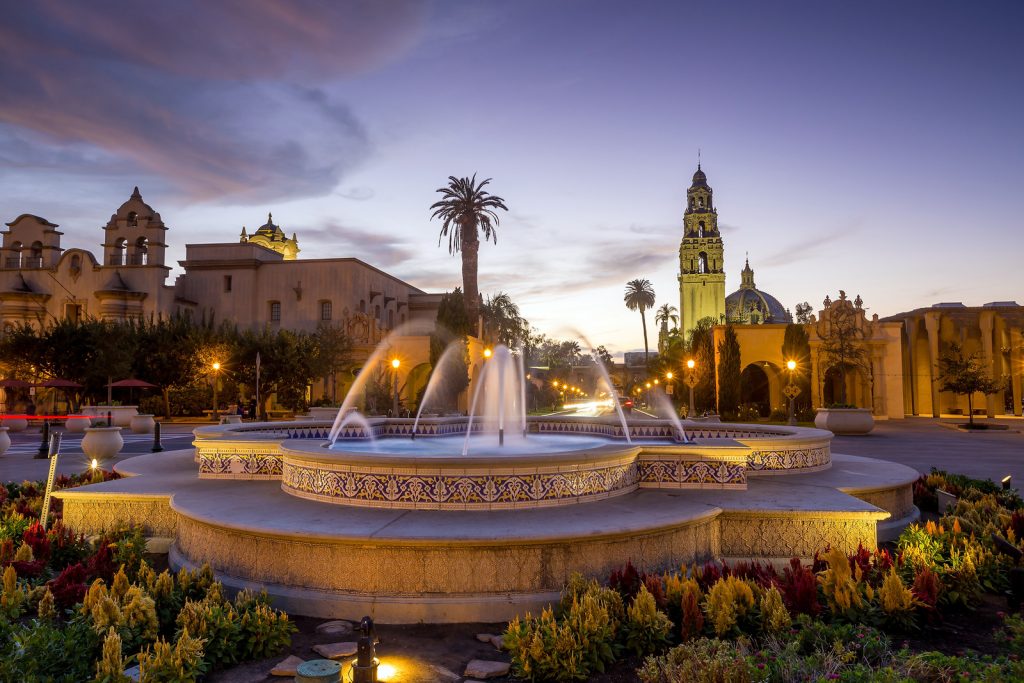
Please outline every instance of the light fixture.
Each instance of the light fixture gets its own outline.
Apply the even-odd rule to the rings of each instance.
[[[489,348],[485,348],[483,352],[484,357],[489,359],[492,355],[492,350]]]
[[[215,371],[219,371],[220,367],[221,369],[221,365],[219,362],[215,361],[212,365],[212,369]]]
[[[380,663],[376,657],[375,646],[376,635],[372,619],[368,616],[364,616],[358,628],[361,634],[357,642],[357,656],[351,667],[352,683],[377,683]]]
[[[392,367],[397,370],[400,366],[401,362],[398,358],[394,358],[391,362]]]
[[[786,364],[787,368],[791,371],[795,370],[797,363],[793,360],[789,360]]]
[[[695,366],[695,362],[693,359],[689,359],[686,364],[688,369],[692,370]]]
[[[98,467],[98,461],[96,458],[92,458],[90,466],[91,470],[95,471]]]
[[[674,375],[673,374],[670,370],[666,374],[666,379],[671,380],[672,380]]]
[[[1002,489],[1008,491],[1011,489],[1011,483],[1012,479],[1010,474],[1001,479]]]

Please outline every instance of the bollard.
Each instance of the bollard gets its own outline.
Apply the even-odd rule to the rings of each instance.
[[[112,411],[107,410],[107,427],[113,427],[114,425],[112,419]]]
[[[156,422],[154,428],[154,438],[152,447],[151,452],[160,452],[164,450],[161,443],[161,423]]]
[[[376,657],[375,646],[376,634],[372,619],[367,615],[361,620],[359,628],[361,635],[357,642],[357,659],[352,665],[352,683],[377,683],[379,661]]]
[[[47,457],[49,452],[49,441],[50,427],[48,419],[44,419],[41,431],[41,441],[37,453],[34,457],[38,459],[42,459]]]
[[[318,659],[307,661],[299,665],[294,680],[297,683],[339,683],[341,680],[341,663],[331,660]]]

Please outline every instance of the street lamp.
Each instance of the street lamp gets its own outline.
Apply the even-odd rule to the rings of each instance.
[[[492,356],[492,350],[489,348],[485,348],[483,352],[484,357],[488,359]]]
[[[697,382],[695,371],[695,361],[692,359],[688,359],[686,365],[689,371],[686,382],[689,387],[689,397],[688,416],[691,420],[695,416],[694,393],[694,388]]]
[[[400,360],[397,357],[391,360],[391,365],[393,369],[393,385],[394,389],[393,396],[393,411],[392,413],[393,417],[398,417],[399,405],[398,371],[401,364]]]
[[[788,419],[787,424],[792,426],[796,424],[794,404],[796,396],[800,394],[800,389],[794,383],[793,379],[797,364],[793,359],[786,362],[786,367],[789,373],[789,382],[783,391],[789,400],[788,413]]]
[[[212,369],[214,374],[213,379],[213,405],[212,420],[216,422],[219,419],[218,414],[218,389],[219,371],[222,365],[216,361],[212,365]]]

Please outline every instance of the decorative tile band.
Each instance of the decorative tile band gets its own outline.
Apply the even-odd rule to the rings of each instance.
[[[257,452],[233,451],[221,451],[210,449],[199,449],[197,453],[200,478],[276,479],[282,476],[282,456],[280,451],[276,449]]]
[[[344,504],[404,508],[428,508],[487,509],[578,502],[627,493],[636,488],[637,474],[635,461],[591,469],[544,473],[418,474],[399,474],[384,472],[342,471],[320,466],[285,462],[281,487],[290,494]]]
[[[745,467],[743,463],[718,461],[690,461],[671,459],[653,459],[641,458],[638,462],[640,485],[646,488],[729,488],[746,489]]]
[[[763,473],[799,470],[800,471],[815,471],[829,467],[831,462],[829,444],[823,446],[791,449],[759,450],[754,450],[747,456],[747,468],[754,473],[763,472]]]

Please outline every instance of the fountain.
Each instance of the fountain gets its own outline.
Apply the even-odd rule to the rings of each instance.
[[[266,589],[281,607],[298,614],[352,619],[368,613],[381,623],[498,621],[556,600],[571,572],[602,578],[628,560],[649,572],[709,559],[786,561],[791,556],[810,557],[827,544],[849,551],[892,537],[918,514],[911,497],[916,472],[902,465],[831,453],[831,433],[823,430],[773,425],[682,423],[677,419],[626,419],[619,408],[617,417],[526,416],[525,372],[521,361],[501,345],[476,373],[470,415],[408,418],[367,418],[352,410],[368,375],[386,354],[387,339],[365,365],[335,420],[219,425],[195,429],[194,449],[137,456],[116,465],[127,478],[54,493],[64,501],[64,521],[78,532],[97,533],[117,525],[142,524],[149,535],[169,542],[169,563],[176,569],[209,563],[226,587]],[[442,379],[431,376],[427,396]],[[614,396],[606,370],[597,366]]]

